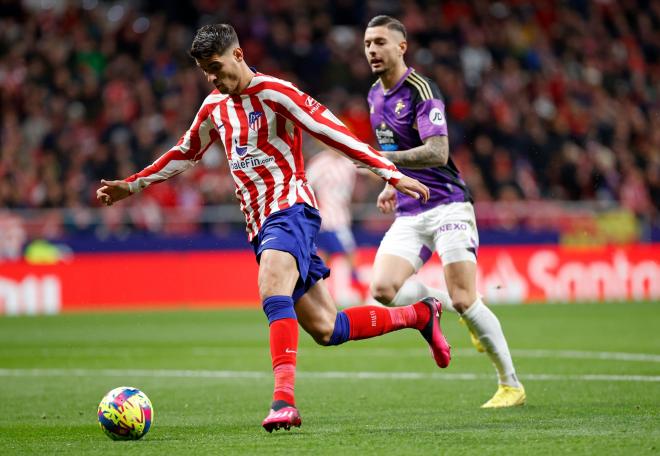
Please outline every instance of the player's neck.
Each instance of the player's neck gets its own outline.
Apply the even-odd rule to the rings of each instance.
[[[408,68],[403,62],[401,64],[384,73],[379,76],[383,90],[388,91],[394,87],[401,79],[405,74]]]
[[[238,85],[237,90],[238,94],[242,93],[249,85],[255,75],[255,74],[250,68],[246,63],[241,75],[241,80]]]

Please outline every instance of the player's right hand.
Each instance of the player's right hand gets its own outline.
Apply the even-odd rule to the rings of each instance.
[[[103,186],[96,191],[97,200],[106,205],[109,206],[118,201],[126,198],[131,195],[128,183],[122,180],[115,180],[111,181],[101,180]]]
[[[415,179],[409,177],[404,175],[397,183],[394,187],[400,192],[412,197],[416,199],[420,199],[422,203],[426,203],[429,197],[430,193],[428,187]]]
[[[386,214],[391,213],[395,210],[396,206],[396,192],[394,188],[390,185],[386,185],[379,195],[377,199],[377,207],[381,212]]]

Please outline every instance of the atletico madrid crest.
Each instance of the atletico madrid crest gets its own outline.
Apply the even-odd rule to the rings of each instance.
[[[248,116],[248,125],[250,129],[254,131],[258,131],[261,126],[262,118],[263,116],[263,112],[255,111],[254,112],[250,112]]]

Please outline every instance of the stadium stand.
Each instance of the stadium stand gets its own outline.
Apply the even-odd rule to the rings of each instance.
[[[649,224],[660,224],[660,107],[658,103],[660,40],[660,3],[640,0],[623,2],[483,1],[343,1],[284,2],[197,0],[190,5],[175,1],[109,2],[93,0],[55,1],[0,2],[0,206],[30,218],[33,209],[65,208],[55,214],[39,212],[41,235],[51,230],[85,233],[100,222],[103,233],[123,230],[192,232],[206,225],[205,207],[235,203],[234,191],[221,150],[210,149],[202,165],[168,182],[150,188],[142,197],[103,213],[94,210],[94,193],[100,179],[126,176],[142,168],[171,146],[188,126],[209,87],[187,52],[194,28],[205,23],[230,21],[236,26],[250,61],[259,71],[290,79],[331,107],[361,138],[373,141],[364,96],[373,81],[361,46],[363,25],[376,13],[399,16],[410,32],[407,63],[435,78],[446,100],[450,129],[451,153],[481,207],[480,223],[502,228],[519,225],[524,217],[495,209],[530,201],[544,208],[545,219],[560,211],[552,202],[569,201],[620,207]],[[356,203],[372,204],[381,184],[362,179],[355,192]],[[175,210],[177,224],[165,223],[170,210]]]

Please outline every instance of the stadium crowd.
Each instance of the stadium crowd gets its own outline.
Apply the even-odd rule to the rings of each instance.
[[[446,101],[452,155],[477,201],[599,200],[616,202],[643,218],[658,221],[660,208],[660,106],[658,102],[660,41],[660,2],[652,1],[442,1],[407,0],[403,2],[334,0],[225,1],[221,0],[119,2],[50,0],[0,3],[0,208],[85,208],[95,205],[94,192],[101,178],[125,177],[139,170],[168,149],[187,128],[210,87],[187,53],[195,28],[206,23],[229,21],[236,27],[249,62],[260,71],[289,79],[325,103],[362,138],[373,143],[365,98],[374,79],[364,58],[362,40],[364,26],[371,16],[382,13],[399,17],[409,30],[407,63],[437,81]],[[205,164],[161,185],[154,186],[129,204],[139,207],[135,217],[148,219],[162,208],[177,207],[194,217],[204,204],[234,203],[234,189],[221,150],[213,149],[206,153]],[[356,200],[372,203],[382,184],[363,180],[356,189]],[[318,147],[309,140],[308,151]]]

